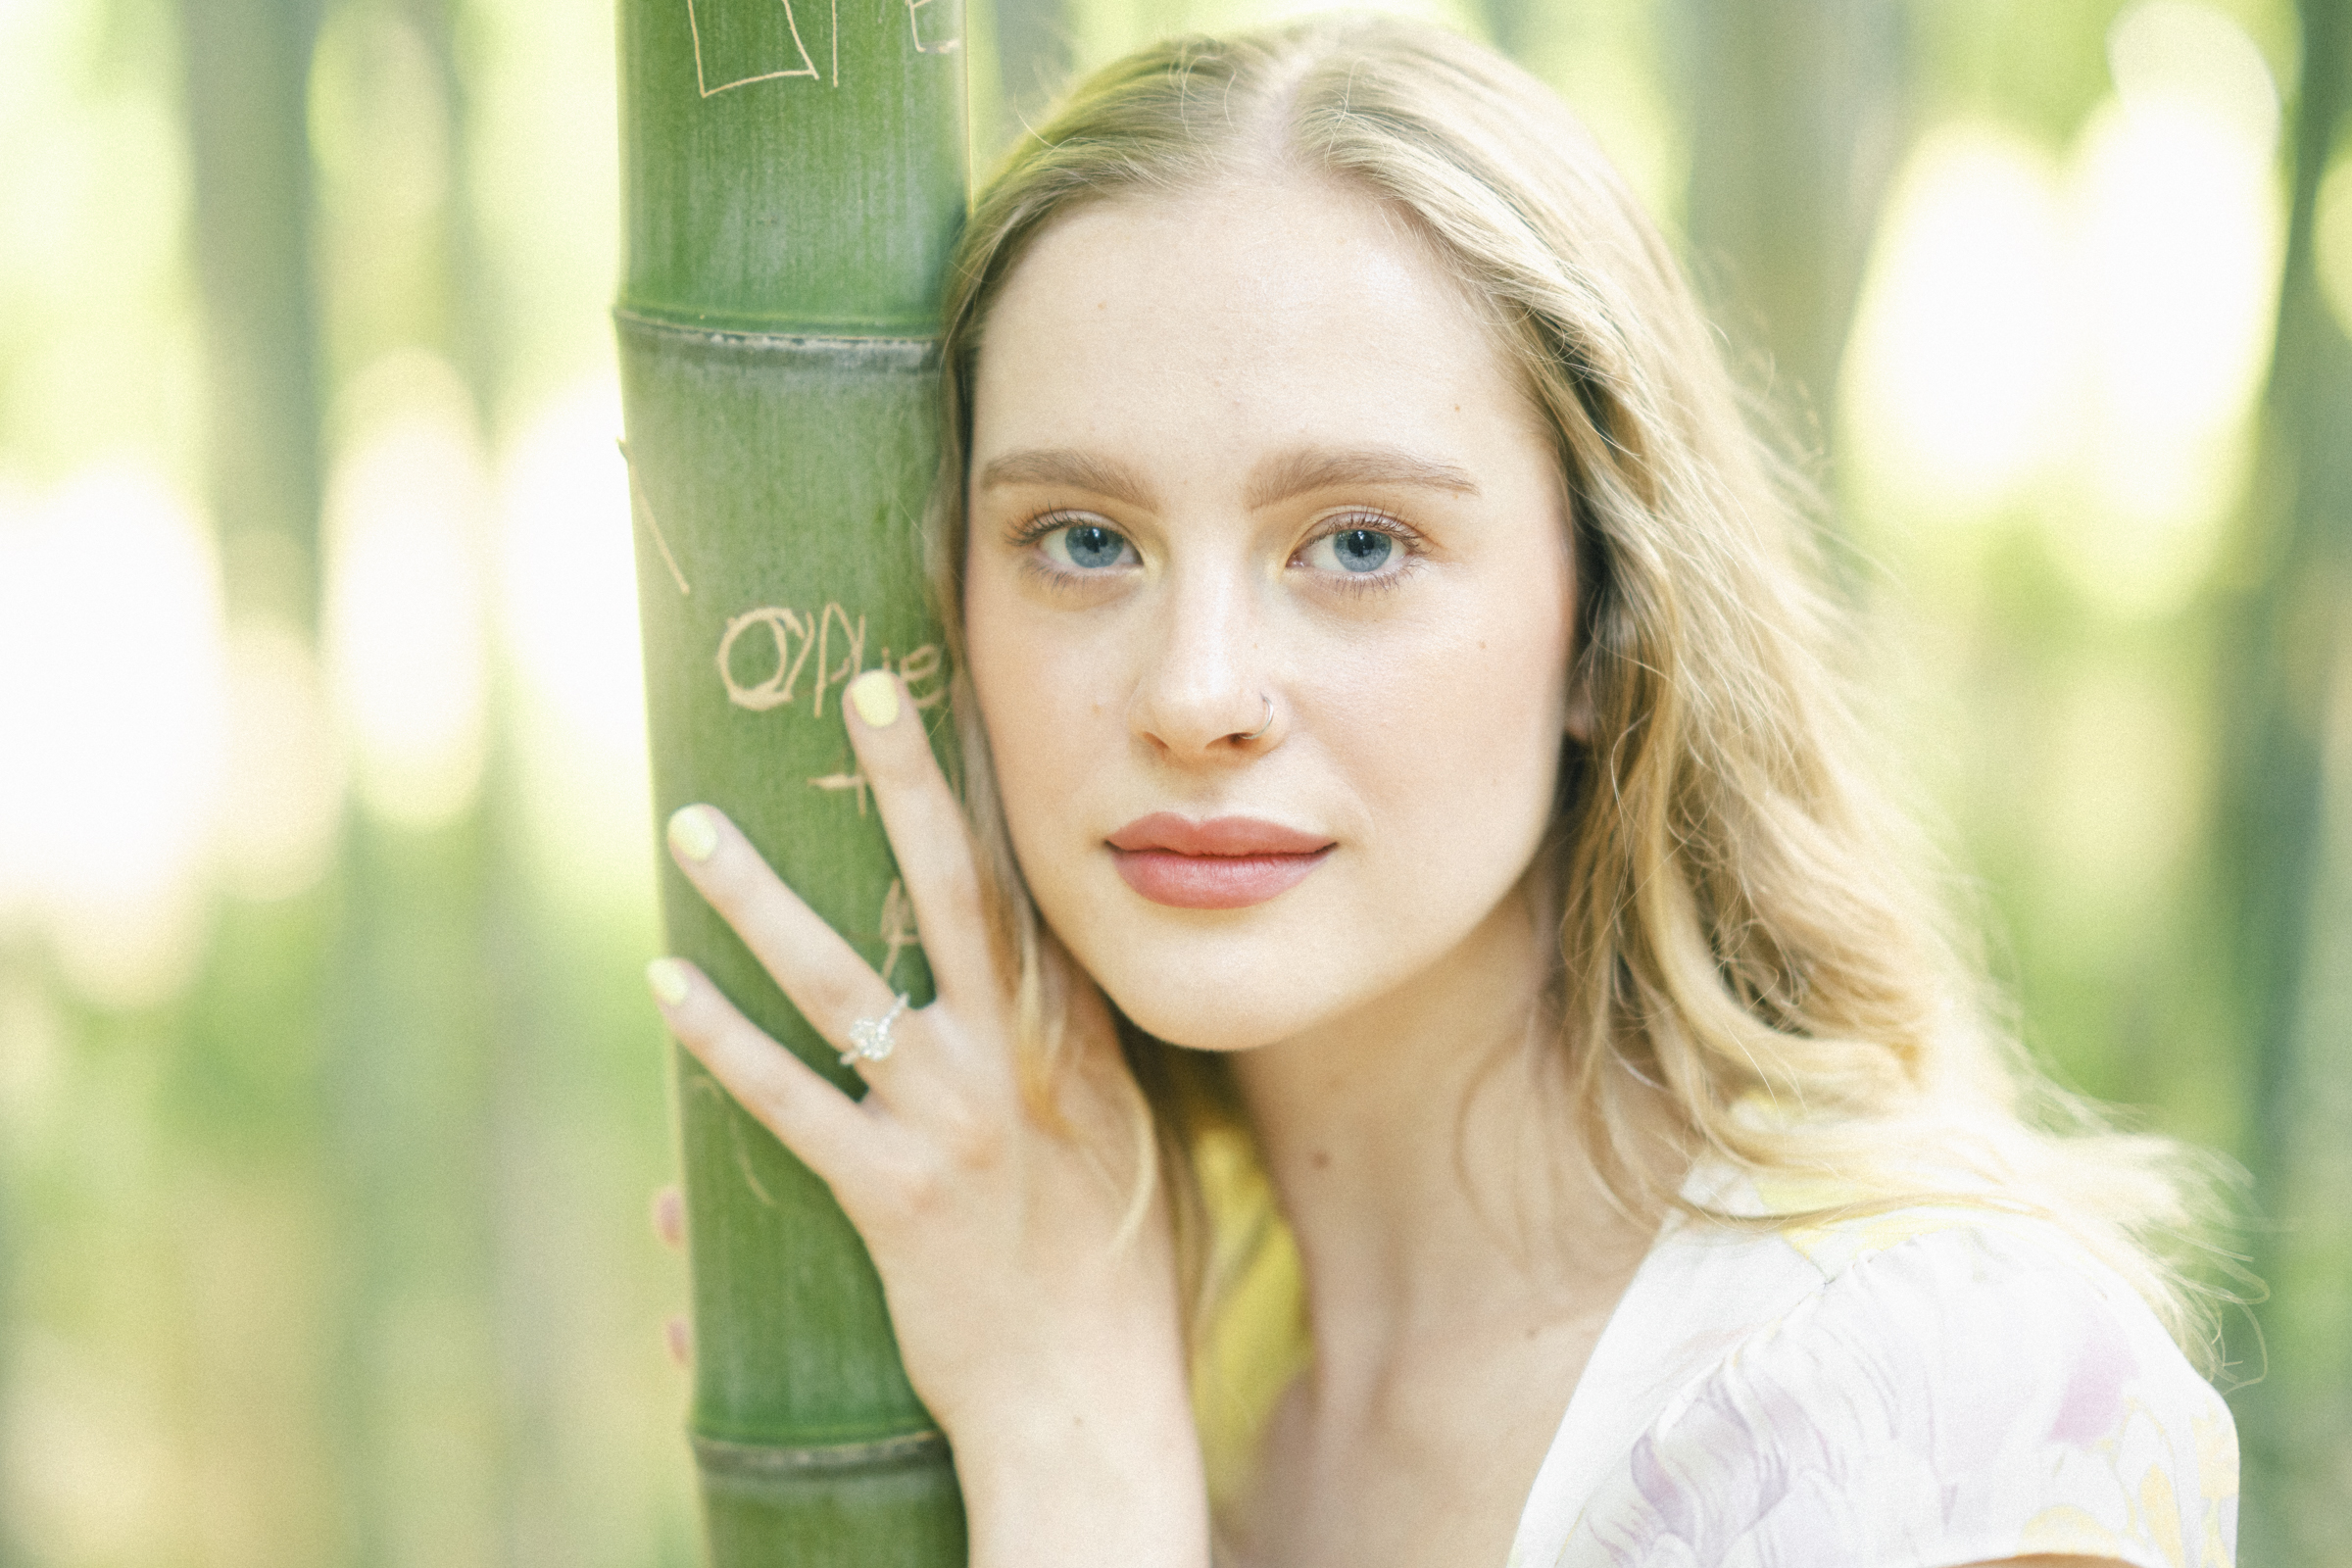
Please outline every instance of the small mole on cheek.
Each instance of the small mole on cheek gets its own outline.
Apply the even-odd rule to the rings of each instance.
[[[1315,1169],[1328,1169],[1331,1163],[1331,1157],[1327,1152],[1318,1150],[1311,1152],[1310,1157],[1310,1162]]]

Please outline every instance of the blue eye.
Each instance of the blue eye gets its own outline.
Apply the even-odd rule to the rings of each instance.
[[[1343,566],[1352,572],[1374,571],[1386,563],[1393,551],[1394,541],[1389,534],[1367,529],[1353,529],[1344,531],[1334,536],[1334,553]]]
[[[1379,529],[1352,528],[1341,530],[1318,539],[1307,549],[1307,558],[1314,565],[1359,575],[1375,572],[1388,564],[1396,553],[1396,539],[1393,534]]]
[[[1078,523],[1054,529],[1041,536],[1039,542],[1048,558],[1056,564],[1082,570],[1094,570],[1137,563],[1138,557],[1128,539],[1108,527],[1094,523]]]

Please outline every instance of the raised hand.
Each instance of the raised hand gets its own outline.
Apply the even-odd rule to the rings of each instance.
[[[892,842],[939,994],[931,1005],[891,1015],[898,999],[853,948],[783,885],[735,827],[710,806],[688,806],[671,818],[668,841],[679,865],[821,1034],[854,1059],[870,1092],[855,1102],[758,1029],[688,962],[657,958],[648,977],[673,1034],[745,1106],[828,1184],[875,1258],[910,1381],[951,1439],[970,1519],[974,1562],[1205,1564],[1208,1550],[1200,1465],[1188,1402],[1182,1315],[1163,1202],[1136,1214],[1143,1108],[1099,992],[1067,971],[1071,1033],[1053,1107],[1026,1103],[1016,1070],[1011,977],[1003,973],[988,938],[975,860],[961,813],[896,676],[875,670],[851,685],[848,729]]]

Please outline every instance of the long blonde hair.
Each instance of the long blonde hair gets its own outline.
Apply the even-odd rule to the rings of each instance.
[[[1571,499],[1581,596],[1575,674],[1592,704],[1590,744],[1570,749],[1550,849],[1557,858],[1562,1065],[1572,1113],[1603,1180],[1628,1206],[1684,1202],[1640,1174],[1630,1099],[1660,1092],[1679,1117],[1689,1158],[1709,1155],[1781,1191],[1811,1193],[1768,1224],[1935,1199],[2020,1209],[2059,1220],[2131,1280],[2195,1353],[2210,1340],[2197,1298],[2155,1244],[2186,1230],[2204,1178],[2177,1145],[2118,1134],[2032,1071],[2002,1025],[1966,944],[1953,940],[1919,836],[1869,771],[1834,613],[1819,585],[1809,506],[1757,433],[1669,248],[1589,135],[1546,88],[1486,49],[1421,24],[1368,19],[1309,22],[1238,37],[1172,39],[1114,64],[1081,85],[1056,117],[1024,138],[980,197],[956,256],[946,300],[943,466],[927,541],[934,588],[958,667],[971,386],[991,302],[1031,243],[1058,217],[1088,202],[1184,189],[1242,168],[1288,167],[1348,182],[1416,222],[1483,310],[1555,433]],[[1048,1103],[1061,1035],[1054,967],[1007,844],[973,693],[956,677],[967,803],[996,885],[1007,960],[1017,968],[1032,1088]],[[1192,1160],[1224,1110],[1214,1065],[1139,1038],[1129,1042],[1180,1213],[1202,1229]]]

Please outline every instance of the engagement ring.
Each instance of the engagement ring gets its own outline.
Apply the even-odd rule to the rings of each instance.
[[[887,1058],[896,1047],[892,1032],[896,1022],[908,1004],[908,995],[900,994],[890,1008],[881,1017],[857,1020],[850,1026],[851,1049],[841,1054],[840,1060],[845,1065],[860,1061],[880,1061]]]

